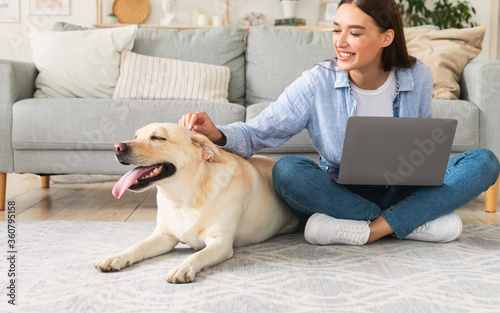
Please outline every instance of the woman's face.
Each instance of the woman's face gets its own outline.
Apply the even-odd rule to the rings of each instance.
[[[382,70],[382,54],[383,48],[389,45],[392,41],[394,32],[390,30],[381,33],[380,29],[371,17],[352,4],[344,4],[339,7],[335,17],[334,28],[333,43],[338,59],[338,66],[341,70],[348,71],[356,70],[361,71],[372,69],[378,69]]]

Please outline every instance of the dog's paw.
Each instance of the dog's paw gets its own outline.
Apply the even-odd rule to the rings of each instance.
[[[169,272],[166,277],[166,281],[170,283],[189,283],[194,281],[196,273],[196,271],[193,267],[188,264],[181,264],[181,265],[175,268],[170,271]]]
[[[114,271],[118,271],[123,268],[127,266],[130,266],[133,262],[128,258],[122,255],[114,255],[112,256],[106,257],[95,263],[94,266],[95,268],[100,270],[103,272]]]

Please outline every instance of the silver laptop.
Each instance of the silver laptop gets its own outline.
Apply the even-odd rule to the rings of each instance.
[[[353,116],[348,119],[346,132],[344,140],[338,183],[342,184],[365,185],[390,185],[438,186],[442,185],[458,121],[454,119],[426,118],[417,118]]]

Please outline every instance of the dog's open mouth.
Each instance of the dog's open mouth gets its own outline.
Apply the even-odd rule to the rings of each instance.
[[[172,176],[176,170],[175,166],[171,163],[164,163],[160,164],[156,164],[151,166],[144,166],[138,167],[126,173],[115,185],[112,192],[115,197],[119,199],[127,189],[134,190],[140,190],[149,186],[152,182],[156,181]]]

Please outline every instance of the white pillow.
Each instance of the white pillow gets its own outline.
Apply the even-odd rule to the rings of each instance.
[[[225,66],[221,66],[141,55],[126,50],[121,54],[120,75],[113,96],[114,99],[149,99],[156,100],[160,99],[177,100],[201,100],[221,102],[228,102],[228,88],[230,77],[230,69]]]
[[[33,60],[39,72],[35,82],[36,90],[34,97],[64,98],[68,97],[97,98],[111,98],[119,75],[120,52],[126,49],[132,49],[137,29],[137,25],[132,26],[104,29],[77,31],[53,32],[37,31],[31,39],[31,45],[33,53]]]

